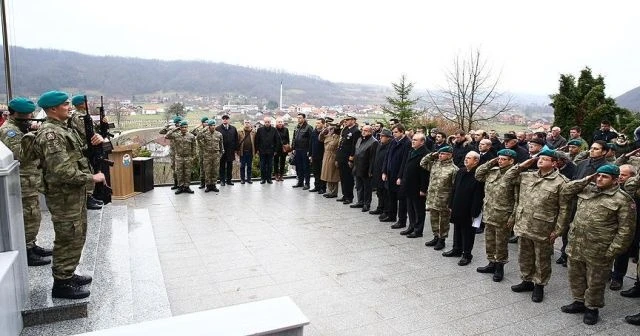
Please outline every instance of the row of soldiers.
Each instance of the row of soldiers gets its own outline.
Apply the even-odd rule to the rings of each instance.
[[[101,205],[97,200],[93,203],[87,202],[96,183],[105,183],[105,175],[100,172],[92,172],[85,153],[89,144],[96,146],[107,141],[95,133],[88,143],[86,137],[83,117],[87,111],[83,108],[86,104],[84,96],[75,96],[70,100],[68,94],[58,91],[50,91],[41,95],[36,104],[46,112],[46,119],[40,124],[32,119],[36,107],[35,103],[25,98],[14,98],[9,103],[9,119],[0,128],[0,140],[12,151],[14,158],[20,162],[20,182],[22,198],[27,260],[29,266],[40,266],[52,263],[52,274],[54,279],[51,297],[58,298],[76,299],[88,297],[91,292],[83,286],[92,282],[92,276],[75,274],[80,259],[86,236],[87,224],[87,204]],[[43,193],[50,213],[55,233],[55,238],[53,250],[37,246],[36,238],[42,221],[38,193]],[[71,112],[72,103],[77,108]],[[52,260],[46,257],[52,256]]]

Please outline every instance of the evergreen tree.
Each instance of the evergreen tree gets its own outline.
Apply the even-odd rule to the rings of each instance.
[[[186,116],[186,111],[184,106],[185,105],[179,102],[175,103],[171,104],[165,113],[165,117],[167,121],[171,119],[175,116],[182,116],[182,117]]]
[[[383,111],[389,114],[394,118],[398,119],[401,124],[408,125],[412,125],[418,113],[414,108],[420,98],[410,98],[411,92],[414,86],[414,83],[408,82],[406,77],[403,73],[399,83],[391,83],[396,95],[395,97],[384,97],[389,105],[390,106],[383,106]]]

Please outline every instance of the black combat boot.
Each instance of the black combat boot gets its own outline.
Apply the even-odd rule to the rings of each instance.
[[[495,270],[492,279],[495,282],[499,282],[503,280],[504,274],[504,264],[502,263],[495,263]]]
[[[433,249],[438,251],[444,249],[445,245],[445,238],[440,238],[434,247],[435,248]]]
[[[52,249],[48,249],[35,245],[34,246],[32,249],[32,252],[37,255],[42,257],[51,256],[52,256]]]
[[[532,298],[531,296],[532,301],[538,303],[543,301],[544,293],[544,286],[542,285],[534,284],[534,288],[532,294]]]
[[[205,193],[208,192],[212,191],[211,186],[212,185],[206,185],[206,187],[204,191]]]
[[[194,192],[195,191],[191,190],[189,186],[185,186],[183,189],[183,192],[190,194],[193,194]]]
[[[203,180],[201,180],[199,187],[199,189],[202,189],[206,187],[205,181]]]
[[[184,188],[183,186],[179,186],[175,192],[176,195],[180,194],[184,192]]]
[[[45,258],[37,254],[32,250],[34,249],[27,249],[27,258],[28,266],[41,266],[46,265],[51,263],[51,259]]]
[[[434,236],[434,238],[432,240],[425,242],[425,246],[430,247],[434,246],[438,243],[439,239],[438,237]]]
[[[574,302],[568,305],[565,305],[561,307],[561,311],[565,313],[572,314],[583,313],[587,310],[583,302],[578,301],[574,301]]]
[[[82,288],[75,283],[72,278],[64,280],[54,280],[52,291],[52,298],[76,299],[80,299],[88,297],[90,295],[90,291]]]
[[[620,293],[621,296],[626,297],[632,298],[636,298],[640,297],[640,282],[636,282],[633,287],[629,288],[628,290],[622,291]]]
[[[178,183],[177,180],[177,175],[175,174],[173,175],[174,183],[173,187],[171,187],[171,190],[175,190],[179,189]]]
[[[511,290],[514,292],[522,292],[533,291],[535,286],[534,287],[534,283],[530,281],[523,281],[519,284],[511,286]]]
[[[595,325],[598,321],[599,314],[599,310],[597,308],[593,309],[585,308],[585,310],[583,318],[583,323],[587,324],[588,325]]]
[[[79,275],[74,273],[74,274],[71,279],[75,285],[79,286],[83,286],[91,283],[92,281],[92,277],[88,275]]]
[[[489,262],[486,266],[480,267],[479,267],[475,270],[479,273],[484,273],[488,274],[490,273],[494,273],[496,269],[496,263],[492,262]]]
[[[625,317],[625,321],[630,324],[640,326],[640,313],[637,314],[628,316]]]

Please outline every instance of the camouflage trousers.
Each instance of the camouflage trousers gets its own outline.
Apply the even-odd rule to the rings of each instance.
[[[51,213],[55,236],[53,252],[52,272],[54,279],[61,280],[69,279],[73,274],[79,263],[86,238],[87,223],[86,196],[85,187],[80,190],[76,189],[63,193],[47,194],[47,205]]]
[[[206,185],[215,185],[217,180],[219,176],[219,171],[221,155],[219,154],[214,154],[212,155],[210,154],[203,157],[204,177]]]
[[[205,181],[206,177],[205,172],[204,162],[204,158],[203,149],[200,149],[198,153],[199,163],[199,173],[200,181]]]
[[[432,230],[434,237],[443,238],[443,239],[448,237],[450,226],[450,210],[437,210],[432,208],[430,211],[430,221]]]
[[[568,258],[568,279],[573,298],[577,301],[583,302],[587,308],[592,309],[604,307],[604,294],[607,282],[609,278],[612,265],[604,266],[593,265],[586,262]]]
[[[532,281],[536,284],[541,285],[547,285],[551,275],[551,261],[553,250],[553,245],[548,241],[538,241],[520,236],[518,241],[519,243],[519,264],[521,275],[521,279],[524,281]]]
[[[508,242],[510,235],[510,229],[505,226],[507,225],[498,226],[491,224],[486,224],[485,229],[485,247],[488,261],[504,264],[508,262]]]
[[[36,238],[40,227],[41,219],[41,213],[39,199],[38,194],[30,196],[22,196],[23,216],[25,235],[26,248],[29,249],[34,247],[36,243]]]
[[[180,156],[176,156],[175,165],[175,173],[177,178],[177,182],[179,186],[189,187],[191,180],[191,168],[193,160],[191,156],[182,157]]]

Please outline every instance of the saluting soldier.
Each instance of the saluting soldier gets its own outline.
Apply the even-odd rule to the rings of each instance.
[[[519,188],[505,178],[505,174],[514,164],[518,154],[510,149],[503,149],[498,152],[498,157],[489,161],[478,167],[475,177],[478,181],[485,183],[485,195],[482,214],[482,219],[485,224],[485,247],[489,265],[482,267],[478,267],[476,272],[493,274],[493,281],[500,282],[504,276],[504,266],[508,261],[508,242],[511,230],[515,222],[515,209]]]
[[[175,190],[179,188],[178,185],[178,179],[176,171],[176,165],[175,144],[173,140],[169,138],[169,150],[170,166],[173,173],[174,184],[171,190]],[[164,135],[168,134],[172,130],[180,128],[180,123],[183,119],[179,116],[175,116],[172,120],[172,122],[170,122],[166,125],[159,132],[159,134]]]
[[[68,94],[58,91],[50,91],[42,95],[38,101],[38,105],[43,108],[47,115],[47,119],[38,130],[34,142],[34,149],[39,157],[43,172],[44,190],[47,206],[50,211],[55,233],[52,272],[54,280],[52,291],[52,298],[80,299],[90,295],[90,291],[81,287],[92,282],[92,277],[78,275],[74,273],[80,259],[86,236],[87,224],[86,201],[87,189],[95,184],[106,181],[103,173],[91,174],[87,158],[83,155],[82,150],[86,149],[80,136],[68,123],[70,104]],[[96,133],[91,140],[91,144],[98,145],[103,139]]]
[[[170,130],[164,137],[168,139],[173,140],[174,144],[175,160],[176,174],[178,181],[178,188],[175,194],[187,193],[191,194],[194,192],[189,188],[191,177],[191,167],[196,151],[195,137],[190,133],[188,131],[188,122],[184,120],[180,122],[180,127]]]
[[[207,129],[198,133],[197,138],[199,144],[203,149],[203,163],[206,187],[205,192],[213,191],[215,192],[219,192],[219,190],[216,186],[216,182],[218,178],[221,157],[224,153],[223,137],[221,133],[215,129],[216,124],[215,120],[211,119],[207,121]]]
[[[592,325],[597,323],[599,314],[598,308],[604,307],[604,292],[610,273],[614,258],[625,251],[632,241],[635,230],[636,212],[635,203],[630,195],[620,189],[617,180],[620,173],[618,166],[608,164],[598,168],[595,174],[586,177],[569,183],[564,187],[562,194],[571,197],[577,196],[577,210],[569,232],[569,243],[566,250],[568,257],[568,270],[569,282],[574,302],[568,305],[562,306],[561,310],[566,313],[584,313],[583,320],[585,324]]]
[[[200,184],[199,189],[205,188],[205,177],[203,160],[204,148],[201,143],[198,139],[198,135],[204,131],[208,130],[208,122],[209,118],[204,115],[201,119],[201,123],[198,127],[194,128],[191,132],[196,138],[197,150],[199,166],[199,170]]]
[[[14,159],[20,161],[20,170],[19,168],[24,224],[28,266],[39,266],[49,264],[51,260],[43,257],[52,256],[52,250],[43,248],[35,244],[41,221],[41,214],[38,193],[42,191],[42,175],[38,166],[40,162],[39,158],[34,155],[32,146],[34,134],[29,132],[33,130],[30,120],[23,120],[31,118],[36,106],[32,101],[22,97],[12,99],[8,104],[9,118],[0,128],[0,140],[12,151]],[[26,134],[30,138],[24,138]],[[21,149],[25,152],[23,156]],[[22,143],[24,139],[24,149]]]
[[[448,236],[450,225],[450,215],[449,203],[456,174],[459,168],[453,163],[452,156],[453,149],[449,146],[443,146],[436,153],[432,153],[423,157],[420,163],[421,167],[430,172],[427,200],[427,206],[429,211],[431,226],[434,237],[431,241],[426,242],[425,246],[434,247],[434,250],[442,250],[445,246],[445,241]]]

